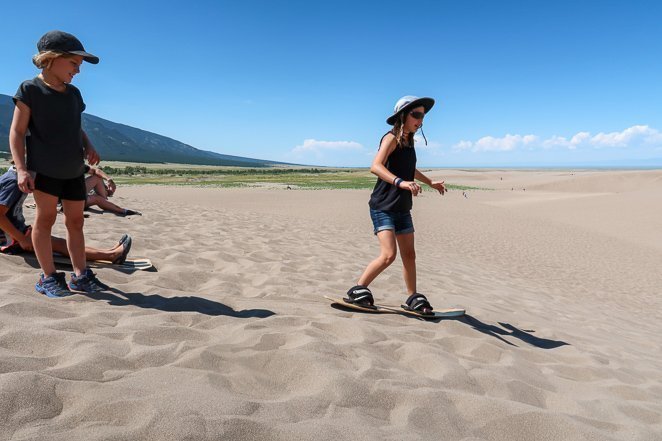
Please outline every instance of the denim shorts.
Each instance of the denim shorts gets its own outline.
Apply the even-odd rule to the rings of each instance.
[[[370,209],[370,214],[374,228],[374,234],[376,234],[380,231],[387,230],[394,230],[396,235],[412,233],[414,232],[413,220],[410,211],[402,212],[386,211]]]

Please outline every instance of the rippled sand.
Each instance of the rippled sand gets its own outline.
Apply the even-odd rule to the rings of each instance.
[[[466,307],[468,317],[432,323],[397,315],[373,315],[334,309],[322,296],[343,294],[378,251],[367,211],[368,190],[319,191],[153,187],[119,188],[117,202],[142,210],[145,216],[125,218],[93,212],[86,222],[88,244],[109,247],[126,231],[134,237],[133,256],[151,258],[159,271],[126,273],[104,268],[97,274],[115,289],[112,293],[52,300],[33,292],[38,271],[20,257],[0,257],[0,439],[81,440],[311,440],[662,440],[662,270],[662,171],[449,171],[433,172],[452,183],[490,188],[484,191],[454,191],[443,197],[428,191],[414,201],[419,287],[437,307]],[[400,264],[398,260],[371,286],[378,301],[397,305],[405,298]]]

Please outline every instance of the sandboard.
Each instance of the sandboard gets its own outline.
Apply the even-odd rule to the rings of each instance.
[[[396,312],[389,309],[379,307],[377,304],[373,307],[366,307],[346,302],[344,299],[339,297],[337,298],[327,296],[323,296],[332,302],[332,304],[337,304],[347,308],[365,312],[376,313],[392,313]]]
[[[144,258],[127,258],[123,264],[114,264],[109,261],[87,261],[88,266],[95,268],[111,268],[134,271],[139,270],[148,270],[155,269],[150,259]],[[4,253],[0,253],[0,255],[22,257],[24,260],[37,263],[37,259],[35,255],[31,253],[8,254]],[[54,263],[69,266],[71,266],[71,262],[69,258],[65,256],[56,254],[53,257]]]
[[[397,311],[404,314],[412,316],[420,317],[426,319],[435,319],[446,318],[459,317],[465,315],[466,312],[465,309],[457,308],[451,308],[439,309],[433,310],[433,314],[429,315],[422,314],[417,312],[404,309],[404,305],[399,308],[394,306],[386,305],[378,305],[382,308],[385,308],[391,310]]]
[[[108,260],[88,260],[87,265],[92,268],[114,268],[144,271],[154,267],[151,260],[147,259],[142,259],[128,258],[122,263],[113,263]],[[65,265],[71,265],[71,260],[65,256],[53,256],[53,262]]]
[[[87,265],[93,268],[112,268],[130,270],[148,270],[154,267],[150,259],[144,258],[137,259],[135,258],[127,258],[125,262],[121,264],[115,264],[109,261],[97,260],[88,260]],[[58,264],[67,265],[71,266],[71,262],[68,257],[60,255],[54,255],[54,262]]]
[[[387,305],[375,304],[373,308],[366,307],[349,303],[340,298],[335,298],[327,296],[323,296],[327,299],[332,301],[332,303],[338,304],[344,307],[366,312],[381,313],[388,313],[401,314],[420,318],[433,320],[437,319],[463,316],[467,312],[463,309],[457,308],[450,308],[434,310],[432,315],[426,315],[411,311],[406,310],[401,307]]]

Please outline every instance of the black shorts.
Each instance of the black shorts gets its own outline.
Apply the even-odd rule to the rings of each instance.
[[[77,201],[86,201],[86,188],[84,174],[77,178],[67,179],[61,179],[53,178],[37,173],[35,180],[35,189],[50,195],[56,196],[62,200]]]

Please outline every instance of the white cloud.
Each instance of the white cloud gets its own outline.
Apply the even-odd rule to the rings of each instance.
[[[326,151],[355,151],[363,149],[363,147],[360,143],[353,141],[324,141],[312,139],[305,139],[302,145],[297,145],[292,151],[293,154],[298,154],[313,153],[320,154]]]
[[[573,136],[570,141],[570,144],[575,147],[580,144],[589,139],[590,137],[590,133],[588,132],[579,132]]]
[[[542,140],[536,135],[514,135],[508,134],[500,138],[486,136],[475,141],[462,140],[452,147],[457,150],[470,150],[475,152],[494,151],[511,151],[525,148],[532,149],[540,148],[544,149],[563,148],[572,150],[583,147],[604,148],[635,148],[645,146],[654,146],[662,144],[662,133],[656,129],[645,125],[635,125],[620,132],[600,133],[593,136],[588,132],[579,132],[569,138],[557,135]]]
[[[453,146],[454,149],[465,150],[469,149],[473,151],[511,151],[520,148],[530,146],[538,140],[538,137],[534,135],[514,135],[508,134],[502,138],[498,138],[490,136],[485,136],[474,142],[463,140]]]
[[[572,145],[572,141],[568,141],[566,137],[556,136],[556,135],[548,139],[542,140],[541,146],[546,149],[550,149],[556,147],[566,147],[571,149],[576,147]]]
[[[471,149],[471,148],[473,145],[474,144],[470,141],[463,140],[453,146],[454,149],[461,150],[466,150]]]
[[[626,129],[621,132],[599,133],[590,139],[590,143],[597,147],[629,147],[635,144],[649,144],[662,143],[662,133],[655,129],[645,125],[637,125]]]
[[[351,165],[363,165],[369,162],[366,158],[366,150],[362,144],[354,141],[327,141],[312,139],[305,139],[302,144],[294,147],[287,156],[286,161],[305,163],[330,166]],[[368,152],[373,156],[374,152]]]

